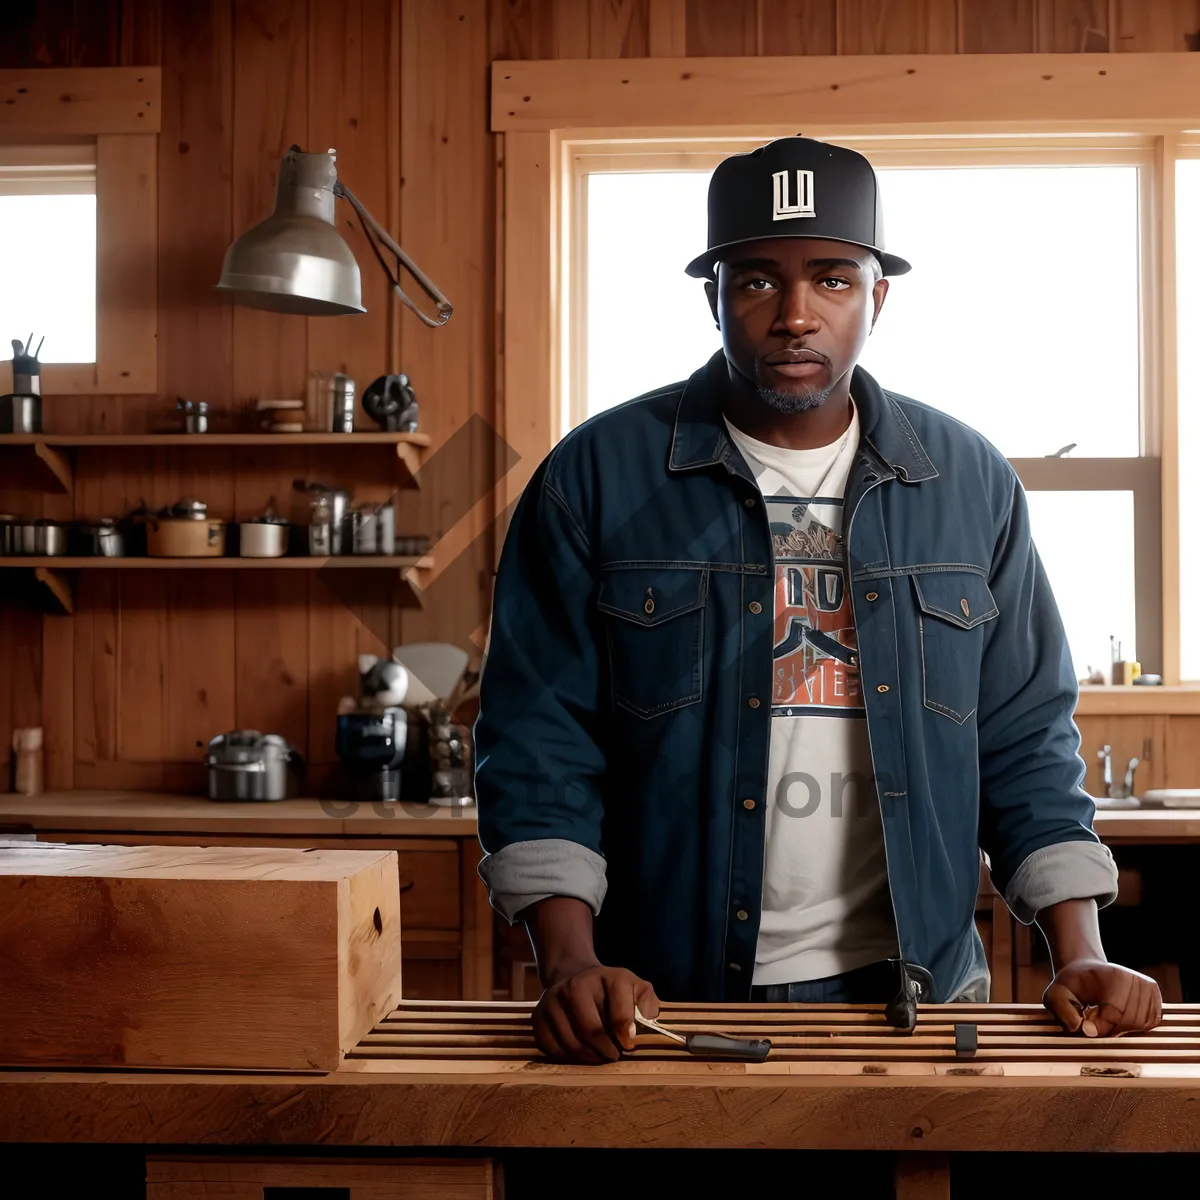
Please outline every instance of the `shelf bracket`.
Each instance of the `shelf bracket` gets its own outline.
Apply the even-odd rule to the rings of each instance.
[[[418,475],[421,465],[421,456],[417,447],[411,443],[405,442],[396,443],[396,453],[401,465],[401,473],[400,486],[406,488],[420,488]]]
[[[73,588],[67,576],[60,571],[38,566],[35,570],[35,579],[45,587],[63,615],[73,615],[75,611],[75,597]]]
[[[73,490],[73,475],[71,463],[67,456],[57,449],[42,442],[36,442],[33,446],[34,455],[48,474],[54,485],[53,489],[69,495]]]

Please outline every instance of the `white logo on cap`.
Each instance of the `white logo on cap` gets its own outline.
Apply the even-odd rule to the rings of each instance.
[[[796,178],[796,198],[794,203],[790,202],[788,180],[788,172],[781,171],[773,174],[773,219],[777,221],[798,218],[811,218],[816,216],[813,195],[813,172],[809,170],[797,170],[795,174]]]

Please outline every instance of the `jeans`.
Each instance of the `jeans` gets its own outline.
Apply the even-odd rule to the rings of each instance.
[[[751,987],[751,1002],[780,1003],[847,1003],[860,1004],[887,1003],[894,997],[898,987],[898,977],[895,965],[887,961],[881,961],[839,975],[806,981],[775,985],[762,985]]]

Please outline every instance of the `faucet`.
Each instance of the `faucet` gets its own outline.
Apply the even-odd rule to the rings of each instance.
[[[1123,785],[1114,786],[1112,777],[1111,746],[1106,744],[1098,753],[1098,759],[1104,764],[1103,773],[1103,780],[1106,797],[1112,799],[1125,799],[1133,797],[1134,791],[1134,778],[1136,770],[1142,761],[1139,757],[1130,758],[1126,771]]]

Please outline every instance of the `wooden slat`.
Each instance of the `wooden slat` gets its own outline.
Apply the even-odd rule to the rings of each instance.
[[[1200,28],[1200,19],[1195,0],[1114,0],[1116,13],[1116,37],[1113,49],[1129,52],[1164,51],[1179,52],[1195,50],[1197,33]]]
[[[837,54],[954,54],[958,48],[956,0],[837,0]]]
[[[731,3],[727,0],[687,0],[687,55],[697,57],[715,56],[720,57],[752,56],[757,54],[758,29],[755,3]]]
[[[329,449],[370,446],[389,447],[404,444],[422,450],[430,444],[429,435],[421,433],[356,432],[347,434],[301,433],[288,435],[261,433],[209,433],[192,435],[177,433],[142,434],[138,433],[97,433],[18,435],[4,435],[3,446],[35,446],[90,448],[97,447],[139,447],[156,446],[200,450],[219,447],[287,448],[298,446],[319,446]],[[175,422],[173,414],[168,420]]]
[[[960,51],[967,53],[1033,53],[1036,48],[1035,0],[959,0],[959,29]]]
[[[104,135],[97,139],[97,173],[96,374],[98,391],[114,393],[158,393],[157,345],[158,297],[157,263],[158,245],[158,138],[145,135]]]
[[[962,129],[981,123],[1017,123],[1039,128],[1065,123],[1099,128],[1112,121],[1169,123],[1188,126],[1200,121],[1200,56],[1179,54],[1123,55],[1102,61],[1091,55],[998,54],[994,55],[894,55],[883,66],[857,56],[782,58],[688,59],[685,64],[652,59],[572,63],[526,62],[497,65],[493,73],[492,129],[531,133],[540,130],[607,127],[727,128],[739,124],[778,129],[802,119],[808,126],[911,124]]]
[[[77,587],[77,613],[75,619],[75,658],[73,670],[75,761],[91,762],[115,760],[117,752],[118,697],[116,664],[119,646],[118,575],[96,572],[81,578]]]
[[[649,52],[649,32],[650,0],[588,0],[588,56],[594,58],[645,57]]]
[[[393,570],[402,572],[410,568],[429,569],[435,561],[429,556],[350,556],[327,559],[303,556],[262,559],[235,557],[197,558],[124,557],[120,558],[59,556],[52,560],[54,567],[61,570],[74,570],[135,572],[189,570],[222,571],[226,570],[259,571]],[[46,557],[22,557],[5,558],[4,565],[9,568],[31,568],[48,566]]]
[[[762,55],[832,55],[837,53],[837,0],[760,0],[758,11],[758,52]]]
[[[556,7],[554,0],[493,0],[491,7],[491,56],[493,60],[536,59],[554,57],[554,30]],[[685,0],[668,0],[668,2],[682,4]]]
[[[687,0],[649,0],[648,35],[650,56],[664,58],[684,57],[687,53]]]
[[[58,135],[116,134],[156,134],[160,131],[161,111],[160,94],[161,72],[157,66],[95,67],[13,69],[0,71],[0,134],[17,134],[23,138]]]
[[[1109,23],[1110,0],[1040,0],[1037,4],[1037,50],[1044,52],[1102,52],[1110,50]]]

